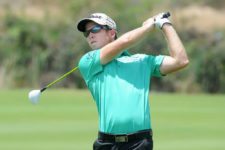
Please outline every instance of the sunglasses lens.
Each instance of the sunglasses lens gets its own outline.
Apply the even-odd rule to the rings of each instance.
[[[101,27],[100,26],[96,26],[92,28],[91,31],[92,33],[96,33],[100,31],[101,29]]]
[[[97,33],[103,28],[101,26],[97,25],[95,26],[89,30],[88,30],[84,32],[83,33],[85,37],[88,37],[90,33]]]

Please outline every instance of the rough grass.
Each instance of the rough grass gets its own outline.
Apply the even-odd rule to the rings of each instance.
[[[84,90],[66,90],[61,89],[57,90],[48,90],[41,95],[40,103],[37,105],[32,105],[29,101],[27,97],[29,90],[0,90],[0,149],[5,150],[86,150],[92,149],[92,144],[96,137],[98,124],[97,113],[94,103],[88,91]],[[155,150],[200,150],[198,149],[210,150],[214,149],[219,150],[225,150],[225,95],[191,95],[156,93],[152,93],[150,97],[152,117],[152,124],[154,131],[154,144]]]

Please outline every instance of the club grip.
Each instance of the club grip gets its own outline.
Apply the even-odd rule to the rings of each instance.
[[[170,17],[170,12],[167,12],[163,14],[162,18],[166,18]]]

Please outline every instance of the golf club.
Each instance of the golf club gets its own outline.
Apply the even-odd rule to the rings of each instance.
[[[78,66],[74,68],[57,79],[50,83],[46,86],[39,90],[33,90],[29,92],[28,96],[30,100],[32,103],[33,104],[37,104],[39,100],[40,94],[45,91],[45,90],[53,85],[63,79],[67,76],[73,72],[78,69]]]
[[[74,68],[57,79],[50,83],[46,86],[39,90],[33,90],[29,92],[28,96],[30,100],[33,104],[37,104],[39,100],[40,96],[40,94],[46,90],[46,89],[50,87],[54,84],[65,78],[67,76],[76,70],[77,70],[78,66]],[[166,18],[170,17],[170,13],[168,12],[167,12],[163,14],[162,18]]]

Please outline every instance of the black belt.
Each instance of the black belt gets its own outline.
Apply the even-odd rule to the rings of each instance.
[[[151,139],[152,137],[152,131],[151,129],[149,130],[144,130],[140,131],[130,134],[121,134],[117,135],[109,134],[101,132],[98,133],[98,140],[100,140],[104,142],[113,142],[111,143],[118,142],[129,142],[137,140],[147,139]]]

